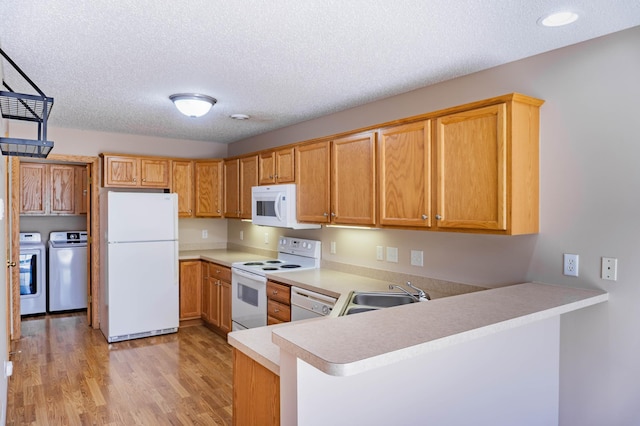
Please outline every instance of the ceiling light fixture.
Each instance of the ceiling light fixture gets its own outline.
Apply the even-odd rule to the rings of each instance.
[[[246,120],[250,118],[250,116],[245,114],[234,114],[230,115],[230,118],[237,120]]]
[[[541,17],[538,21],[539,24],[546,27],[557,27],[567,25],[576,21],[580,17],[577,13],[570,11],[560,11]]]
[[[169,96],[170,100],[174,103],[177,109],[183,114],[187,116],[196,118],[207,114],[212,107],[218,101],[214,98],[206,95],[183,93],[181,94],[176,94]]]

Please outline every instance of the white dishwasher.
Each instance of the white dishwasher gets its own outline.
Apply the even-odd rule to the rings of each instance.
[[[296,287],[291,287],[291,321],[294,321],[325,316],[329,315],[335,304],[337,299],[329,296],[304,289]]]
[[[87,260],[87,232],[81,231],[65,231],[63,232],[51,232],[49,238],[49,252],[48,311],[52,312],[74,310],[87,308],[87,287],[88,283],[87,276],[88,265]]]

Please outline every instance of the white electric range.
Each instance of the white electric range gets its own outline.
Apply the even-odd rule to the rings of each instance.
[[[321,253],[321,241],[287,237],[279,237],[278,242],[278,258],[274,259],[232,263],[232,310],[233,330],[239,330],[258,327],[267,325],[267,301],[266,290],[267,274],[277,274],[308,269],[315,269],[320,267]]]

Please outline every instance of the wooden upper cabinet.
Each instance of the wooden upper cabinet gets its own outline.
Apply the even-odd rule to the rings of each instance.
[[[263,153],[259,155],[259,184],[264,185],[280,183],[295,183],[295,149],[292,147]]]
[[[239,198],[240,206],[240,218],[245,219],[252,219],[252,187],[258,185],[258,158],[257,154],[252,156],[240,158],[240,174]]]
[[[195,162],[195,216],[200,217],[222,217],[222,204],[223,172],[223,162],[220,160],[200,160]]]
[[[170,161],[167,159],[163,159],[147,157],[122,156],[118,155],[103,154],[103,187],[130,187],[169,188],[169,174]]]
[[[498,233],[512,235],[539,232],[539,108],[543,101],[516,94],[512,99],[492,105],[473,108],[439,117],[436,121],[437,180],[436,185],[437,204],[435,208],[436,226],[440,229]]]
[[[330,142],[319,142],[298,146],[295,150],[296,157],[295,161],[297,181],[297,219],[302,222],[326,223],[330,222]]]
[[[27,163],[21,162],[19,167],[20,171],[20,214],[39,214],[44,215],[47,209],[45,199],[47,191],[47,183],[46,164],[32,163]]]
[[[50,214],[75,214],[76,209],[75,196],[75,174],[76,166],[53,164],[49,166],[49,183],[50,205]]]
[[[378,133],[379,173],[379,193],[380,225],[417,227],[431,227],[431,125],[429,120],[380,129]]]
[[[29,215],[63,215],[86,214],[88,202],[88,187],[87,168],[83,166],[60,164],[28,163],[21,162],[20,167],[20,214]]]
[[[240,218],[240,201],[239,197],[240,179],[239,172],[240,168],[239,163],[239,159],[224,160],[224,216],[228,218]]]
[[[187,161],[173,160],[171,163],[172,171],[171,175],[172,177],[171,192],[178,194],[178,217],[192,217],[194,214],[194,165],[192,161]]]
[[[336,224],[357,225],[376,225],[376,179],[375,132],[368,132],[333,140],[331,148],[331,222]]]
[[[437,177],[437,192],[436,214],[437,226],[441,228],[463,228],[497,230],[506,230],[507,193],[506,188],[507,147],[506,140],[506,104],[500,104],[444,116],[437,119],[437,161],[436,165]]]

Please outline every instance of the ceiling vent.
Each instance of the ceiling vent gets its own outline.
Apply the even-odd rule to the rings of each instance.
[[[38,94],[31,94],[16,93],[3,79],[2,86],[8,91],[0,91],[0,110],[3,118],[7,119],[33,122],[38,124],[38,137],[36,140],[0,137],[0,149],[3,155],[42,158],[46,158],[55,144],[51,141],[47,141],[47,122],[54,100],[46,96],[13,61],[9,57],[1,48],[0,53],[7,61]]]

